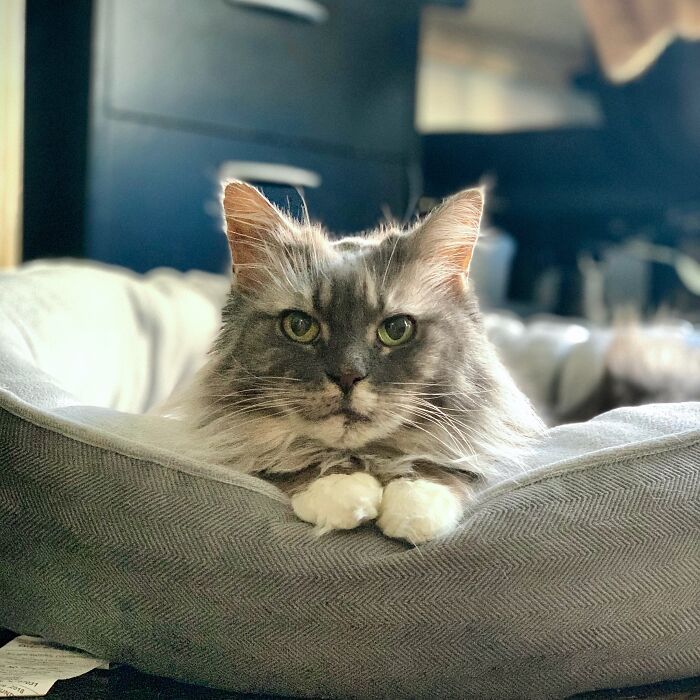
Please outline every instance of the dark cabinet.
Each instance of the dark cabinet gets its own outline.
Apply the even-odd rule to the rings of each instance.
[[[100,0],[95,4],[94,43],[85,253],[89,257],[142,270],[162,265],[220,271],[229,264],[217,206],[222,174],[255,181],[282,205],[300,206],[294,186],[302,185],[310,215],[341,234],[373,226],[388,212],[401,219],[415,194],[411,189],[418,160],[413,124],[415,70],[420,3],[409,0],[282,1],[248,0]]]
[[[408,185],[403,165],[398,162],[369,160],[297,147],[284,147],[197,133],[175,132],[158,126],[111,119],[104,127],[102,140],[94,154],[91,182],[92,196],[89,208],[87,250],[88,257],[142,270],[155,266],[166,265],[182,269],[194,268],[221,271],[229,264],[218,199],[220,191],[219,174],[223,171],[243,174],[268,171],[267,193],[283,207],[298,209],[296,192],[280,184],[289,167],[316,178],[317,186],[303,189],[311,215],[323,221],[334,231],[347,232],[359,230],[375,222],[385,208],[400,216],[404,213]],[[282,174],[276,182],[269,182],[278,170]],[[99,148],[108,149],[103,156]]]
[[[417,33],[417,14],[412,2],[367,0],[310,2],[309,7],[318,9],[315,15],[293,2],[271,3],[270,7],[288,7],[287,12],[265,12],[266,2],[242,3],[227,0],[108,0],[101,5],[107,68],[111,74],[104,93],[104,105],[114,117],[149,118],[183,129],[228,131],[238,136],[264,138],[283,145],[295,140],[311,147],[352,149],[362,153],[402,155],[413,141],[413,79]]]

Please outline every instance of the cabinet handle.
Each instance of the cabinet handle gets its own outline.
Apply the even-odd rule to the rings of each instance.
[[[279,164],[247,161],[226,161],[220,166],[218,174],[221,181],[233,179],[273,185],[296,187],[316,188],[320,186],[322,181],[321,176],[316,172],[292,166]]]
[[[235,6],[265,12],[283,15],[298,20],[314,24],[320,24],[326,22],[329,16],[329,10],[322,4],[314,0],[223,0],[228,6]]]

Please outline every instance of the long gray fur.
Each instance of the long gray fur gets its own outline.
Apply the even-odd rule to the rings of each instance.
[[[472,189],[450,199],[423,222],[405,230],[389,225],[355,238],[334,240],[320,227],[290,220],[242,182],[227,186],[224,206],[234,262],[234,282],[223,313],[223,325],[208,362],[183,400],[184,413],[196,430],[188,446],[200,457],[269,478],[315,468],[317,474],[352,463],[383,480],[413,473],[417,463],[428,462],[449,471],[479,475],[483,482],[513,470],[532,436],[542,427],[526,398],[517,390],[485,337],[475,296],[466,280],[466,267],[478,234],[482,193]],[[280,330],[280,316],[289,309],[301,310],[317,319],[322,328],[318,342],[308,345],[291,342]],[[376,329],[382,319],[398,313],[411,315],[417,323],[416,337],[404,346],[388,349],[377,342]],[[351,366],[366,376],[349,397],[341,395],[327,378]],[[365,418],[357,421],[330,414],[348,407]]]

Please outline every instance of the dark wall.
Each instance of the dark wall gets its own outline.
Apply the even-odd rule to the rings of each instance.
[[[581,296],[577,257],[585,249],[595,256],[607,243],[622,239],[644,229],[647,237],[655,243],[680,245],[684,233],[673,222],[695,213],[700,216],[700,43],[676,42],[641,78],[621,86],[608,83],[594,67],[578,80],[580,87],[596,95],[605,120],[600,128],[568,128],[504,134],[436,134],[425,136],[423,145],[426,194],[439,198],[486,176],[495,183],[490,211],[493,221],[516,237],[519,244],[511,281],[511,297],[519,301],[529,301],[540,272],[553,265],[563,274],[558,313],[578,313]],[[662,270],[655,296],[659,299],[669,292],[668,267]]]
[[[81,256],[84,248],[84,202],[86,187],[87,142],[92,4],[91,0],[27,0],[26,9],[25,145],[23,218],[25,259],[58,255]]]

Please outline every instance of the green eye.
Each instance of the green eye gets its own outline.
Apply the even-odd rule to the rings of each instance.
[[[413,338],[415,331],[415,322],[411,317],[404,315],[397,315],[384,320],[379,327],[377,332],[379,339],[385,346],[392,347],[404,344]]]
[[[289,311],[282,317],[281,326],[283,331],[287,337],[296,342],[307,344],[313,342],[319,334],[320,327],[317,321],[307,314],[300,311]]]

